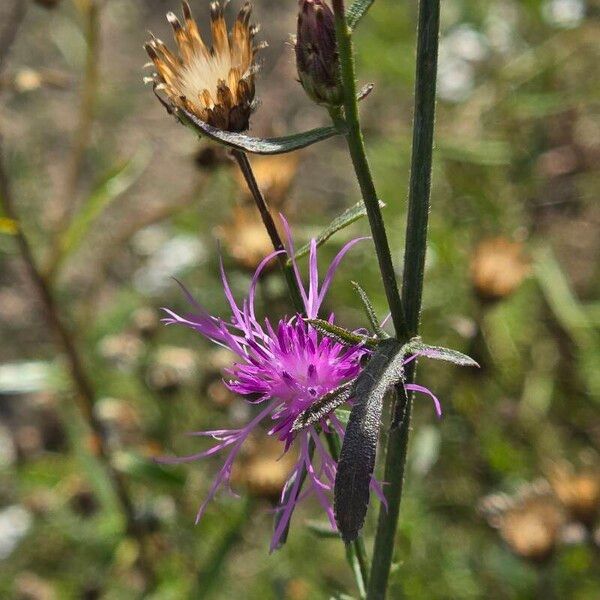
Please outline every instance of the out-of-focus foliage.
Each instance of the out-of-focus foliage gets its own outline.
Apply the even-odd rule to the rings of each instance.
[[[126,534],[112,493],[90,450],[88,431],[75,409],[68,375],[13,244],[15,223],[0,216],[0,592],[2,598],[325,598],[338,589],[353,590],[340,541],[319,535],[318,507],[308,504],[295,515],[287,546],[270,556],[267,552],[272,523],[271,498],[257,483],[238,478],[241,499],[220,495],[198,527],[194,515],[211,482],[219,458],[179,467],[160,467],[150,460],[156,454],[197,452],[199,441],[183,433],[243,421],[248,409],[221,385],[220,370],[231,358],[188,331],[159,325],[159,306],[186,307],[173,276],[183,279],[213,314],[227,314],[218,272],[217,237],[236,295],[245,294],[254,257],[243,257],[235,235],[220,235],[248,200],[229,160],[168,117],[142,82],[143,44],[148,29],[166,38],[170,32],[164,16],[177,2],[138,0],[98,2],[97,23],[88,20],[93,0],[63,1],[50,11],[31,2],[1,77],[0,125],[6,162],[24,227],[53,282],[100,394],[95,410],[108,429],[117,468],[125,474],[150,536],[158,577],[152,587],[137,567],[138,547]],[[600,57],[599,5],[593,0],[444,0],[430,239],[424,298],[423,335],[427,342],[459,349],[479,360],[478,372],[422,360],[418,378],[442,399],[445,415],[439,422],[427,401],[416,405],[391,596],[401,580],[408,598],[597,598],[600,585],[597,484],[600,446],[600,208],[598,204],[600,143],[597,68]],[[360,83],[375,82],[375,90],[361,105],[367,145],[398,266],[401,262],[411,137],[416,3],[377,0],[356,31]],[[261,102],[250,134],[267,137],[328,125],[326,113],[311,105],[295,78],[293,54],[284,44],[295,27],[295,1],[256,0],[255,14],[269,43],[256,89]],[[299,246],[359,199],[342,141],[334,138],[300,152],[295,182],[288,175],[276,204],[291,220]],[[344,263],[327,301],[346,327],[368,326],[350,279],[367,290],[382,318],[386,308],[374,255],[365,244]],[[276,316],[290,311],[282,281],[273,269],[259,288],[264,311]],[[364,219],[330,238],[321,251],[329,258],[347,236],[369,232]],[[551,482],[544,492],[557,513],[526,487],[542,477]],[[587,498],[592,507],[586,519],[568,498]],[[269,157],[263,171],[287,169],[285,158]],[[367,543],[377,514],[372,506],[367,516]],[[277,481],[278,465],[266,462],[267,475]],[[565,460],[586,477],[575,478]]]

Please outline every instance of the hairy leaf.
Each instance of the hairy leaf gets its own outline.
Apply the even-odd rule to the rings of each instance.
[[[184,108],[171,109],[183,124],[188,126],[201,135],[209,138],[214,141],[233,149],[256,154],[273,155],[286,153],[294,151],[343,133],[343,131],[332,126],[317,128],[304,132],[276,138],[258,138],[239,133],[225,131],[214,127],[202,121]]]
[[[366,14],[375,0],[355,0],[346,12],[346,16],[348,25],[351,30],[355,29],[359,22]]]
[[[365,290],[361,287],[359,283],[352,281],[351,283],[355,290],[358,294],[363,306],[365,313],[374,332],[379,336],[383,338],[390,337],[382,330],[374,308]]]
[[[323,396],[304,411],[298,415],[292,426],[292,431],[298,431],[319,421],[341,405],[349,400],[352,395],[352,389],[355,381],[353,380],[340,386]]]
[[[443,347],[429,345],[424,343],[420,339],[416,338],[408,342],[403,348],[403,355],[414,354],[418,354],[432,359],[445,361],[462,366],[472,366],[479,367],[478,363],[468,356],[458,351]]]
[[[402,380],[404,372],[403,364],[404,354],[402,345],[396,339],[387,339],[380,342],[370,361],[357,379],[354,391],[355,404],[351,411],[338,464],[334,493],[334,506],[337,525],[345,542],[349,543],[356,539],[364,523],[370,495],[370,483],[374,470],[384,396],[390,387]]]
[[[366,215],[366,209],[363,202],[361,201],[349,208],[332,220],[329,224],[315,239],[318,248],[337,232],[345,228]],[[310,249],[310,242],[300,248],[295,255],[296,260],[308,254]],[[379,206],[384,209],[385,203],[380,201]]]
[[[305,321],[314,327],[321,334],[332,339],[337,342],[347,346],[365,345],[372,348],[376,346],[378,342],[376,339],[354,333],[341,327],[332,324],[326,320],[318,319],[305,319]]]

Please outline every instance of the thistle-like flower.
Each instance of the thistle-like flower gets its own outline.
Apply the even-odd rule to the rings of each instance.
[[[287,452],[293,444],[298,456],[286,486],[291,493],[282,495],[278,511],[280,515],[271,543],[271,550],[278,547],[299,498],[314,494],[326,512],[332,527],[337,528],[330,495],[335,482],[337,463],[320,437],[319,431],[335,433],[343,439],[346,430],[333,410],[320,416],[318,421],[299,429],[294,425],[299,416],[329,393],[356,379],[362,369],[362,360],[372,352],[364,344],[346,345],[322,335],[308,321],[316,319],[339,264],[348,251],[363,237],[347,242],[333,260],[320,284],[315,239],[310,244],[308,290],[304,285],[296,262],[292,259],[295,276],[304,304],[304,316],[283,317],[277,324],[257,319],[254,303],[258,280],[267,265],[279,252],[270,253],[259,265],[253,277],[247,298],[240,306],[235,300],[223,268],[221,274],[225,296],[233,313],[229,321],[212,316],[186,292],[187,297],[196,310],[193,314],[182,316],[166,308],[165,324],[183,324],[237,355],[237,361],[225,371],[227,387],[250,403],[259,407],[250,422],[240,429],[225,429],[197,432],[193,435],[213,438],[218,442],[210,448],[192,456],[159,459],[166,463],[189,462],[229,449],[229,453],[197,515],[197,522],[220,487],[230,482],[234,462],[244,442],[263,421],[272,422],[267,434],[283,443],[283,451]],[[379,483],[372,477],[370,487],[381,500],[386,502]],[[289,256],[295,256],[288,223],[282,218],[289,245]],[[425,388],[407,385],[407,389],[431,393]],[[306,471],[305,493],[299,494]],[[329,320],[333,325],[335,318],[331,313]]]
[[[249,118],[254,106],[254,75],[257,69],[255,55],[262,45],[254,46],[254,37],[259,28],[250,24],[251,6],[248,2],[242,7],[231,30],[228,34],[223,10],[229,0],[220,4],[216,0],[210,4],[211,18],[212,46],[208,47],[202,39],[196,22],[193,18],[188,2],[183,0],[184,24],[171,11],[166,16],[173,29],[179,55],[173,54],[160,39],[154,37],[144,46],[156,69],[155,73],[144,80],[153,84],[156,91],[164,91],[172,108],[183,108],[202,121],[220,129],[237,132],[246,130],[249,125]]]
[[[361,370],[361,360],[368,351],[361,345],[348,347],[322,336],[299,315],[284,318],[274,325],[269,320],[259,321],[255,313],[254,301],[258,279],[269,262],[278,253],[271,253],[261,263],[254,274],[247,299],[240,305],[235,301],[223,268],[221,273],[225,295],[232,311],[231,320],[224,320],[210,315],[186,292],[195,309],[194,315],[181,316],[168,309],[165,323],[186,325],[219,345],[230,348],[237,356],[237,362],[226,371],[226,385],[250,403],[261,407],[250,422],[240,429],[227,429],[197,432],[198,436],[213,437],[218,443],[207,450],[189,457],[160,459],[164,462],[186,462],[212,455],[229,448],[229,453],[207,497],[198,512],[197,521],[201,518],[208,503],[220,487],[229,481],[234,461],[246,439],[264,420],[272,421],[268,433],[281,441],[286,452],[293,443],[299,455],[289,480],[295,488],[286,504],[281,506],[282,516],[274,533],[271,548],[277,548],[295,507],[303,479],[297,475],[305,470],[307,474],[305,486],[318,498],[335,529],[335,520],[329,494],[334,484],[337,464],[320,438],[318,429],[332,430],[342,437],[345,429],[334,413],[327,414],[319,423],[298,432],[292,431],[295,419],[314,402],[343,383],[354,379]],[[360,240],[356,239],[346,244],[330,265],[320,286],[317,262],[316,242],[312,241],[309,262],[309,287],[305,288],[296,263],[294,269],[304,303],[306,317],[315,319],[342,258]],[[290,245],[289,227],[284,223]],[[373,481],[374,489],[380,494],[377,483]],[[294,249],[290,246],[290,256],[294,256]],[[314,456],[310,448],[313,444],[315,449]]]
[[[297,22],[297,34],[295,47],[297,70],[300,81],[305,91],[315,102],[329,106],[340,106],[343,101],[343,90],[339,77],[339,62],[335,32],[334,17],[330,7],[322,0],[299,0],[300,9]]]

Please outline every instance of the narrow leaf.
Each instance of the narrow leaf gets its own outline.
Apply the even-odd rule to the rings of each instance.
[[[356,539],[364,523],[369,500],[371,479],[374,471],[384,396],[389,388],[402,379],[404,373],[403,362],[404,355],[402,346],[396,339],[387,339],[380,342],[375,353],[357,380],[354,390],[355,404],[351,411],[345,434],[337,470],[334,493],[334,506],[337,525],[345,542],[349,543]]]
[[[304,411],[298,415],[292,426],[292,431],[298,431],[307,427],[321,420],[331,412],[349,400],[352,395],[352,388],[354,384],[354,379],[340,386],[323,396]]]
[[[88,197],[82,207],[68,227],[60,241],[59,253],[55,259],[54,267],[61,263],[67,256],[77,249],[96,220],[110,204],[130,188],[141,176],[149,162],[151,154],[147,148],[141,148],[134,156],[113,170],[104,177]]]
[[[338,531],[333,530],[328,522],[318,521],[311,520],[305,523],[308,530],[318,537],[323,539],[327,539],[338,538],[339,540],[340,535]]]
[[[429,345],[424,343],[418,339],[414,339],[404,346],[404,356],[411,354],[418,354],[432,359],[445,361],[462,366],[472,366],[479,367],[478,363],[468,356],[458,351],[443,347]]]
[[[374,347],[378,344],[376,339],[354,333],[341,327],[334,325],[327,321],[320,319],[305,319],[305,321],[314,327],[321,334],[332,339],[337,342],[347,346],[364,345],[370,347]]]
[[[345,228],[366,215],[366,209],[363,202],[360,201],[332,220],[329,224],[315,239],[318,248],[337,232]],[[308,254],[310,249],[310,242],[300,248],[295,255],[296,260]],[[383,209],[386,205],[381,200],[378,205]]]
[[[343,131],[332,126],[317,128],[304,132],[276,138],[258,138],[235,132],[229,132],[214,127],[200,120],[196,116],[182,108],[178,108],[173,111],[183,124],[193,129],[199,134],[221,144],[236,150],[257,154],[270,155],[282,154],[301,149],[313,144],[343,133]]]
[[[383,338],[389,337],[383,330],[381,327],[374,308],[365,290],[360,285],[358,282],[352,281],[351,283],[355,290],[358,294],[363,306],[365,313],[373,331],[379,336]]]
[[[355,0],[347,11],[346,16],[348,25],[351,30],[355,29],[359,22],[366,14],[375,0]]]

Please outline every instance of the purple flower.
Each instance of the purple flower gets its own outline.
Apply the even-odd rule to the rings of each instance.
[[[233,351],[237,356],[236,362],[226,371],[226,386],[252,404],[259,405],[260,409],[249,423],[240,429],[226,429],[196,432],[191,435],[211,437],[218,443],[208,449],[188,457],[160,459],[168,463],[187,462],[213,455],[228,449],[226,459],[197,515],[196,522],[200,520],[208,504],[220,487],[229,483],[233,463],[243,443],[254,429],[264,421],[270,420],[268,434],[282,440],[284,452],[294,443],[298,450],[298,458],[288,481],[293,488],[288,500],[280,506],[281,516],[271,542],[271,550],[277,547],[297,503],[309,495],[315,495],[326,512],[332,527],[336,528],[330,493],[334,486],[337,464],[319,435],[319,430],[333,431],[343,439],[345,428],[332,411],[319,422],[299,431],[291,431],[295,419],[315,401],[339,386],[357,377],[361,369],[361,359],[370,352],[362,345],[346,346],[320,334],[301,317],[316,318],[339,264],[348,251],[364,237],[348,242],[331,262],[320,284],[317,262],[317,244],[313,239],[310,245],[308,288],[304,285],[297,264],[293,261],[294,272],[304,304],[305,314],[282,318],[276,325],[267,319],[259,320],[255,313],[255,293],[259,277],[266,266],[278,253],[271,253],[259,265],[253,277],[247,299],[240,304],[235,301],[222,265],[221,274],[225,295],[233,314],[228,321],[211,315],[184,290],[195,310],[193,315],[181,316],[168,309],[164,309],[169,316],[163,320],[168,324],[182,324],[196,330],[210,340]],[[289,256],[295,256],[288,223],[282,218],[288,236]],[[380,485],[373,478],[370,488],[385,502]],[[307,472],[304,493],[300,494],[301,476],[302,471]],[[309,449],[314,443],[314,455]],[[333,313],[328,319],[333,323]]]

